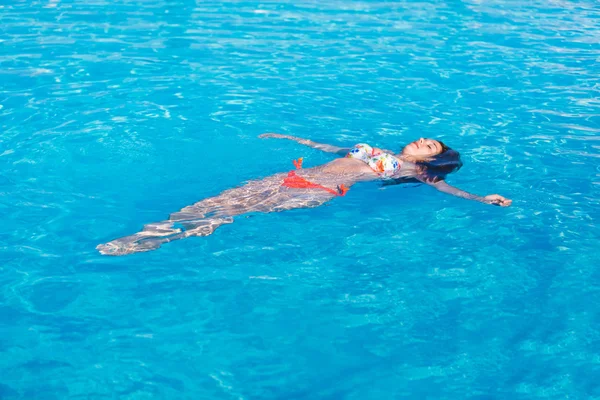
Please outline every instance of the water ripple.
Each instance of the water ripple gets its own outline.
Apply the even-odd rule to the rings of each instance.
[[[597,314],[591,305],[600,300],[597,220],[600,215],[600,108],[598,76],[600,8],[592,1],[365,1],[203,1],[147,0],[91,1],[45,0],[0,4],[0,130],[0,204],[5,229],[0,233],[0,321],[6,328],[0,335],[0,398],[130,397],[135,398],[483,398],[598,398]],[[157,252],[116,260],[98,256],[94,245],[138,230],[145,223],[165,218],[171,212],[247,180],[291,169],[291,160],[302,155],[309,166],[331,158],[289,142],[257,140],[258,133],[277,131],[341,145],[368,142],[393,150],[420,136],[439,138],[461,152],[465,165],[449,182],[477,194],[500,193],[515,200],[511,209],[487,207],[437,193],[425,186],[397,187],[357,186],[344,198],[317,209],[240,218],[208,238],[173,243]]]

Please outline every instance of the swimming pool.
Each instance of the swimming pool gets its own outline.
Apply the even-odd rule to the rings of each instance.
[[[600,398],[599,261],[598,243],[600,106],[598,76],[600,9],[593,1],[470,1],[456,2],[296,1],[85,1],[45,0],[1,4],[0,139],[2,230],[0,276],[0,399],[58,399],[73,398],[168,399],[517,399]],[[465,166],[447,182],[477,194],[499,193],[515,200],[511,208],[492,207],[448,196],[424,186],[360,185],[321,208],[239,218],[209,236],[170,243],[156,251],[124,257],[102,257],[94,246],[132,232],[185,206],[251,179],[289,170],[298,156],[310,167],[332,157],[290,142],[259,140],[256,135],[272,130],[339,145],[367,142],[394,150],[421,136],[438,138],[461,152]]]

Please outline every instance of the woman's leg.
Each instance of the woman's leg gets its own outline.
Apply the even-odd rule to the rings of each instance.
[[[232,223],[234,216],[252,212],[275,212],[298,208],[316,207],[331,199],[332,195],[324,191],[305,189],[292,189],[281,187],[282,177],[276,176],[267,178],[261,181],[253,181],[241,187],[228,190],[214,197],[206,199],[170,215],[170,219],[145,225],[142,231],[135,234],[114,240],[105,244],[98,245],[97,249],[104,255],[122,255],[153,250],[168,242],[194,236],[207,236],[211,234],[221,225]]]
[[[207,236],[213,233],[215,229],[224,224],[233,223],[233,217],[222,217],[220,218],[211,218],[183,223],[168,220],[152,224],[146,225],[143,230],[135,234],[114,240],[105,244],[98,245],[97,248],[101,254],[108,255],[124,255],[139,252],[143,252],[158,249],[162,244],[181,239],[193,236]]]

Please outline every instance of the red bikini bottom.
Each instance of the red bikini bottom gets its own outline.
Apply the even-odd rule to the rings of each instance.
[[[281,186],[292,188],[317,189],[324,190],[334,195],[339,196],[344,196],[349,189],[343,185],[338,186],[337,190],[332,189],[321,185],[313,183],[297,175],[296,175],[295,171],[290,171],[287,176],[284,180]],[[294,160],[294,164],[299,170],[302,166],[302,157],[298,161]]]

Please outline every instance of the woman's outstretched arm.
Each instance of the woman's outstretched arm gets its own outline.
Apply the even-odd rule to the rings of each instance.
[[[497,194],[488,195],[483,197],[471,194],[448,184],[442,180],[434,182],[424,180],[422,181],[442,192],[466,199],[478,201],[483,203],[505,207],[510,206],[513,201]]]
[[[292,140],[304,145],[326,152],[333,153],[340,155],[346,155],[350,150],[350,148],[346,148],[325,144],[318,143],[310,140],[288,135],[272,133],[259,134],[259,138],[276,138]]]

